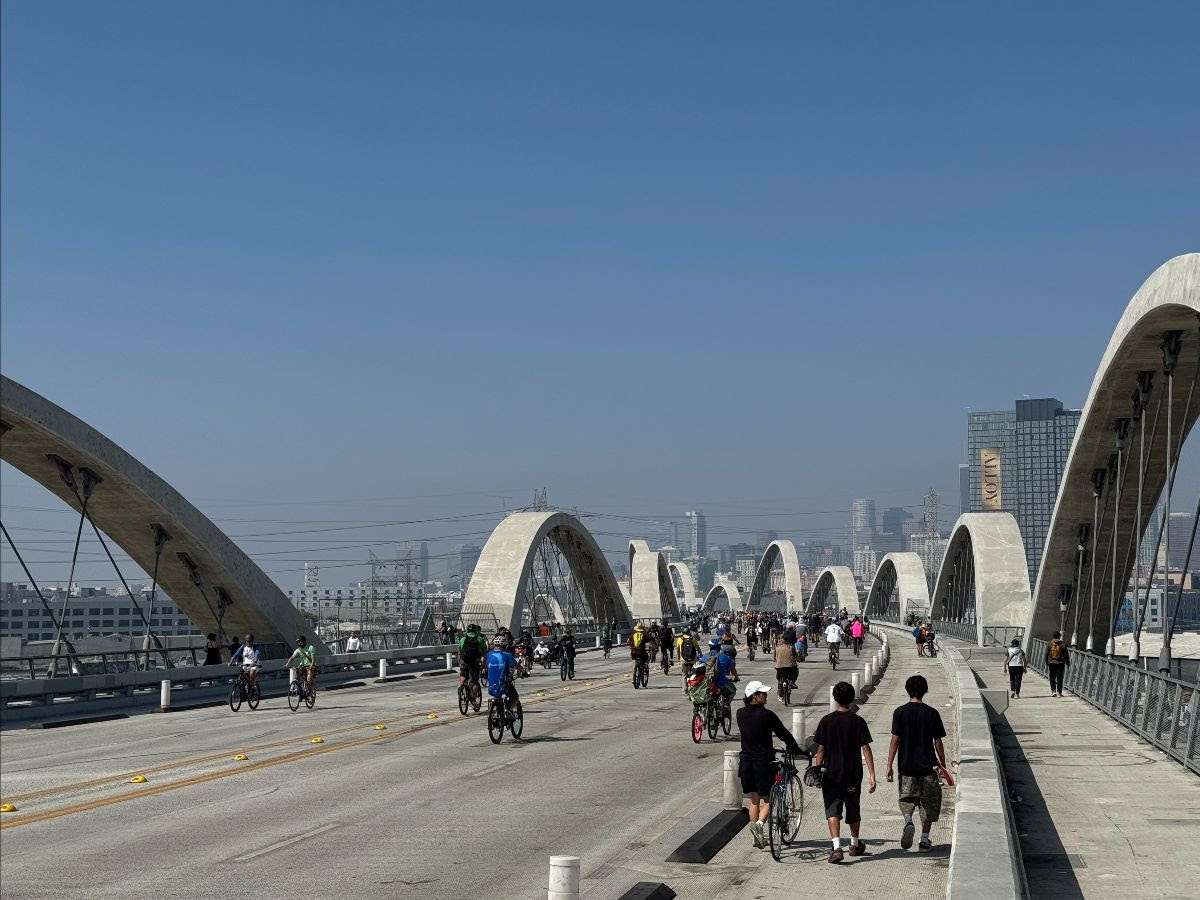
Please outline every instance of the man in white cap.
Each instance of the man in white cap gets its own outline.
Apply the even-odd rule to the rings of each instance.
[[[744,706],[736,712],[741,744],[739,775],[743,792],[750,797],[749,813],[751,834],[755,847],[762,848],[766,846],[763,828],[769,814],[769,796],[775,777],[773,735],[779,738],[794,755],[806,755],[776,714],[766,707],[770,687],[757,680],[749,682],[744,691]]]

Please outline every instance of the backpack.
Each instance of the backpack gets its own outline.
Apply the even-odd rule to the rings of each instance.
[[[914,628],[912,632],[914,639],[920,639],[921,635],[921,630],[919,626]]]
[[[1063,643],[1054,640],[1049,646],[1048,654],[1050,663],[1062,663],[1064,655],[1063,652]]]
[[[710,683],[715,680],[719,672],[719,653],[714,650],[709,653],[706,662],[705,672],[706,678]]]
[[[460,652],[461,659],[466,663],[475,663],[480,659],[479,636],[468,634],[464,637]]]
[[[682,660],[689,662],[693,662],[696,657],[696,647],[694,642],[690,638],[683,640],[680,646],[679,653]]]
[[[635,650],[641,649],[644,645],[645,639],[645,632],[635,631],[631,637],[631,647]]]

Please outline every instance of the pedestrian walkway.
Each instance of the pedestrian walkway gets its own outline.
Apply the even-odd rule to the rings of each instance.
[[[801,889],[805,894],[848,897],[885,896],[889,898],[938,897],[945,895],[951,838],[954,824],[954,788],[944,788],[941,817],[932,830],[935,851],[920,855],[916,849],[902,850],[899,842],[903,819],[898,808],[898,784],[885,781],[886,762],[893,709],[908,700],[903,684],[910,675],[921,673],[930,682],[926,702],[940,712],[948,734],[944,742],[948,760],[957,759],[956,708],[950,680],[941,661],[921,658],[904,642],[892,639],[893,656],[881,682],[859,710],[871,730],[878,783],[875,794],[863,794],[861,835],[870,853],[860,857],[848,857],[840,866],[826,862],[831,845],[818,790],[805,788],[805,812],[798,841],[777,864],[768,851],[754,850],[747,830],[711,861],[710,865],[739,868],[740,874],[712,897],[728,900],[792,900]],[[808,710],[807,731],[811,734],[828,704]],[[850,835],[843,825],[843,846]]]
[[[1051,698],[1047,679],[1033,672],[1026,672],[1020,700],[1010,700],[1007,712],[993,720],[993,731],[1004,770],[1031,897],[1063,898],[1082,897],[1197,898],[1200,888],[1200,779],[1082,700],[1073,697]],[[977,677],[986,687],[1007,691],[1003,648],[981,648],[946,640],[965,654]]]

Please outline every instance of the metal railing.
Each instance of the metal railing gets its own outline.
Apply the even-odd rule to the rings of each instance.
[[[62,678],[87,675],[109,675],[160,669],[166,671],[162,650],[154,649],[69,654],[64,653],[57,657],[58,663],[55,677]],[[45,679],[56,657],[52,655],[36,655],[0,659],[0,680]],[[204,647],[168,648],[165,652],[174,667],[202,667],[206,652]],[[285,658],[290,651],[283,643],[263,644],[263,659]],[[222,663],[226,660],[227,648],[220,648]]]
[[[1025,632],[1025,626],[984,626],[983,633],[983,646],[1009,646],[1014,639],[1019,641],[1023,640]]]
[[[939,620],[932,623],[935,634],[958,639],[974,644],[978,644],[978,629],[975,623],[945,621]]]
[[[1200,699],[1197,695],[1197,686],[1116,660],[1075,650],[1071,655],[1064,682],[1066,688],[1194,772],[1200,775],[1200,731],[1197,727]],[[1039,639],[1030,640],[1027,655],[1032,669],[1047,677],[1047,642]]]

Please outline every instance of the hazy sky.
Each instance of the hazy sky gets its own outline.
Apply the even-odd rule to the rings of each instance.
[[[462,534],[481,542],[501,508],[527,504],[535,487],[547,486],[552,504],[628,516],[674,516],[704,508],[714,544],[765,527],[798,537],[844,524],[851,496],[908,506],[934,485],[954,513],[967,408],[1007,407],[1024,393],[1081,405],[1112,328],[1135,289],[1166,258],[1200,248],[1200,6],[1193,4],[832,4],[96,3],[11,0],[2,5],[2,336],[3,371],[99,427],[237,536],[479,513],[459,521],[242,540],[276,576],[289,586],[302,559],[359,560],[366,540]],[[70,514],[15,509],[57,503],[5,466],[5,524],[72,529]],[[593,520],[608,549],[647,529],[635,521]],[[65,579],[65,541],[44,551],[43,577]]]

